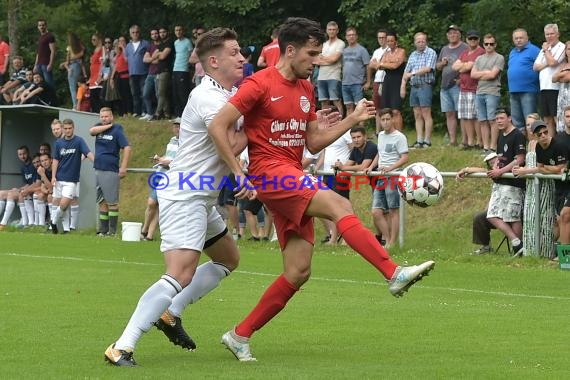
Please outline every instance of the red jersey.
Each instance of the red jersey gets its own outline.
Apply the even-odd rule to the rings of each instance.
[[[268,68],[269,67],[276,66],[280,58],[280,50],[278,40],[275,40],[263,47],[260,55],[264,58]]]
[[[291,165],[302,170],[301,164],[306,138],[306,129],[310,121],[316,120],[313,87],[309,81],[302,79],[291,81],[285,79],[275,67],[270,67],[254,74],[246,79],[241,85],[237,93],[230,99],[230,103],[234,105],[244,117],[244,128],[249,141],[248,145],[250,162],[248,168],[249,172],[258,175],[266,174],[268,166],[279,165]]]

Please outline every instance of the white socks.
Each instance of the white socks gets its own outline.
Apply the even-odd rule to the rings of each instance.
[[[181,285],[172,277],[168,275],[163,275],[159,280],[147,289],[140,299],[136,308],[123,333],[119,339],[115,344],[115,349],[119,349],[123,350],[129,348],[134,350],[137,343],[143,332],[149,331],[153,325],[160,317],[172,302],[174,296],[182,291]]]
[[[27,225],[34,225],[35,219],[35,217],[34,204],[32,199],[25,199],[24,202],[25,210],[27,214]]]
[[[18,205],[21,215],[21,219],[20,224],[24,226],[28,225],[28,216],[25,208],[25,204],[23,203],[18,203]]]
[[[14,200],[7,200],[6,203],[2,220],[0,224],[5,225],[7,225],[14,209],[16,204]]]
[[[73,203],[70,207],[70,228],[75,230],[77,229],[79,213],[79,205],[73,205]]]
[[[173,316],[180,317],[182,313],[187,306],[196,302],[218,286],[222,279],[228,276],[230,272],[224,265],[210,261],[198,266],[190,284],[186,287],[177,295],[173,298],[172,303],[168,309]]]

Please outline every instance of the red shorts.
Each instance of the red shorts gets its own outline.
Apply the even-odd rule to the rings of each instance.
[[[280,165],[264,169],[263,178],[259,177],[254,180],[254,184],[257,188],[258,197],[272,213],[277,234],[281,248],[284,249],[291,235],[295,234],[314,245],[314,231],[313,218],[304,214],[312,198],[319,189],[318,184],[310,185],[314,178],[296,167],[288,165]]]

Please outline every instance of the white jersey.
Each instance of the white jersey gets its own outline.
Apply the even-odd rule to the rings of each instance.
[[[164,189],[157,191],[159,198],[171,200],[188,200],[194,197],[208,197],[215,201],[221,188],[224,184],[230,171],[227,165],[220,157],[213,142],[208,134],[207,127],[218,112],[235,92],[236,88],[231,91],[226,90],[212,78],[206,75],[200,84],[191,93],[182,115],[180,128],[179,147],[167,173],[169,183]]]
[[[352,143],[352,139],[350,134],[350,130],[348,130],[339,138],[325,148],[323,167],[324,170],[330,170],[334,165],[338,159],[341,163],[345,163],[349,158],[351,149],[348,145]]]

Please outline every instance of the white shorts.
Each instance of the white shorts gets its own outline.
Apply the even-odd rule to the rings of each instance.
[[[200,198],[196,198],[189,200],[167,200],[159,196],[159,221],[161,237],[161,251],[165,252],[176,249],[189,249],[201,252],[206,248],[210,239],[216,238],[222,236],[227,229],[223,220],[215,207],[216,202],[209,199]]]
[[[524,190],[518,187],[494,183],[493,185],[492,192],[488,207],[487,218],[498,218],[503,220],[504,222],[509,223],[521,221],[522,212],[524,203]]]
[[[63,198],[74,199],[72,198],[78,197],[79,183],[61,181],[57,181],[55,186],[53,190],[53,197],[58,199]]]

